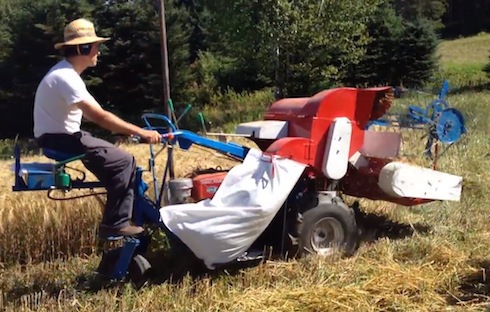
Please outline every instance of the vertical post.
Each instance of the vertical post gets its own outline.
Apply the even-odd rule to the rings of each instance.
[[[276,51],[276,58],[275,79],[276,85],[275,96],[275,100],[279,100],[283,98],[283,92],[282,75],[280,72],[281,65],[280,60],[280,51],[279,42],[277,42]]]
[[[163,92],[163,104],[166,109],[168,118],[172,121],[172,115],[171,108],[169,104],[170,96],[170,87],[169,76],[168,61],[167,40],[166,29],[164,0],[159,0],[159,18],[160,22],[161,44],[162,70]],[[169,175],[171,179],[174,178],[173,157],[173,149],[169,145],[168,152],[168,157],[167,164],[169,168]]]

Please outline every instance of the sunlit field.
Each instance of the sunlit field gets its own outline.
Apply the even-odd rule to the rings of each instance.
[[[365,213],[380,218],[380,230],[364,238],[360,248],[352,257],[341,259],[313,257],[287,261],[274,260],[236,272],[224,272],[214,275],[195,277],[188,276],[178,281],[163,281],[136,291],[128,284],[96,291],[82,287],[82,281],[90,277],[99,260],[95,235],[102,205],[96,197],[59,201],[48,200],[45,192],[13,193],[11,189],[14,177],[10,170],[13,160],[7,159],[0,162],[0,217],[0,307],[8,311],[34,310],[67,311],[346,311],[482,311],[490,306],[490,282],[487,277],[490,269],[490,207],[490,179],[486,171],[490,163],[490,91],[469,91],[449,93],[449,104],[464,113],[468,133],[437,160],[437,170],[463,176],[463,194],[460,202],[436,202],[410,208],[382,202],[361,200],[361,208]],[[193,147],[188,151],[174,151],[176,176],[185,176],[194,170],[219,167],[226,169],[238,163],[205,149]],[[434,164],[421,156],[426,141],[422,130],[401,130],[403,136],[402,159],[428,168]],[[440,52],[448,66],[462,67],[470,61],[466,57],[474,39],[478,47],[482,37],[442,43]],[[142,167],[147,168],[149,145],[124,144],[120,146],[133,153]],[[416,103],[427,104],[427,97],[416,97],[411,99],[398,99],[395,104],[397,110]],[[163,173],[166,152],[157,157],[158,177]],[[23,161],[48,162],[42,155],[24,156]],[[165,261],[157,258],[154,265],[165,268]],[[68,192],[60,197],[87,193]],[[151,184],[151,174],[145,174],[145,180]],[[490,40],[485,40],[486,51],[490,50]],[[237,142],[253,145],[242,139]],[[81,163],[76,163],[77,168],[82,169]]]

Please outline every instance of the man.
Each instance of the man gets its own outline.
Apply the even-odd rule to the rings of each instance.
[[[116,235],[130,236],[144,232],[142,227],[131,225],[132,210],[134,193],[133,189],[135,169],[135,160],[132,155],[101,139],[94,137],[88,132],[80,130],[82,116],[87,119],[108,130],[122,134],[139,136],[147,142],[155,144],[161,142],[161,135],[157,132],[144,129],[124,121],[113,114],[103,109],[88,91],[85,84],[80,75],[89,67],[96,66],[99,53],[99,44],[108,40],[97,36],[93,23],[85,19],[77,19],[68,24],[64,30],[64,42],[56,44],[54,48],[62,51],[64,59],[52,67],[39,84],[35,95],[34,112],[34,135],[40,147],[52,149],[62,152],[73,154],[86,154],[83,163],[105,186],[107,190],[107,200],[99,230],[99,236],[104,237]]]

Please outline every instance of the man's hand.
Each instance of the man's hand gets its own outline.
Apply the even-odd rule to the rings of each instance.
[[[150,130],[142,129],[140,134],[139,135],[145,143],[156,144],[161,143],[162,139],[162,135],[158,132],[153,130]]]

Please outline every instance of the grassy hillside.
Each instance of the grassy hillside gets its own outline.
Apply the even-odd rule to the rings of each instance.
[[[454,85],[479,87],[479,86],[488,84],[488,79],[482,69],[489,62],[490,50],[490,33],[482,33],[476,36],[445,41],[441,42],[438,48],[438,53],[442,67],[441,75],[450,81]]]
[[[0,177],[4,182],[0,187],[0,274],[0,308],[9,311],[33,310],[52,311],[370,311],[483,311],[490,307],[490,282],[487,277],[490,269],[490,224],[489,219],[490,179],[485,170],[490,167],[490,93],[470,91],[450,95],[449,103],[464,113],[469,133],[460,143],[450,149],[438,162],[438,170],[463,176],[465,184],[461,202],[439,202],[410,208],[366,200],[361,202],[364,212],[389,220],[382,229],[365,238],[358,252],[348,259],[327,259],[315,257],[288,262],[270,261],[257,267],[198,278],[186,277],[178,282],[160,281],[137,292],[127,285],[96,291],[87,284],[99,260],[95,250],[95,227],[100,216],[100,205],[94,198],[63,202],[51,202],[41,193],[13,193],[9,190],[14,177],[8,169],[12,161],[0,161]],[[439,50],[445,71],[451,71],[455,78],[470,75],[467,81],[484,81],[479,72],[467,69],[485,64],[485,51],[490,51],[490,35],[443,42]],[[233,166],[233,162],[216,157],[212,152],[192,148],[188,153],[177,151],[176,175],[184,175],[196,167]],[[426,167],[432,164],[420,157],[423,147],[422,132],[404,131],[403,155],[408,159]],[[142,164],[146,163],[147,146],[126,146]],[[162,272],[167,265],[163,258],[156,258],[155,264]],[[450,80],[452,86],[464,86],[465,81],[462,77],[457,83]],[[40,161],[42,157],[32,156],[25,160]],[[402,99],[398,105],[408,104]]]
[[[446,67],[454,64],[464,66],[476,64],[477,65],[483,65],[489,62],[490,42],[490,33],[482,33],[476,36],[449,40],[441,42],[438,48],[438,54],[441,58],[442,64]]]

